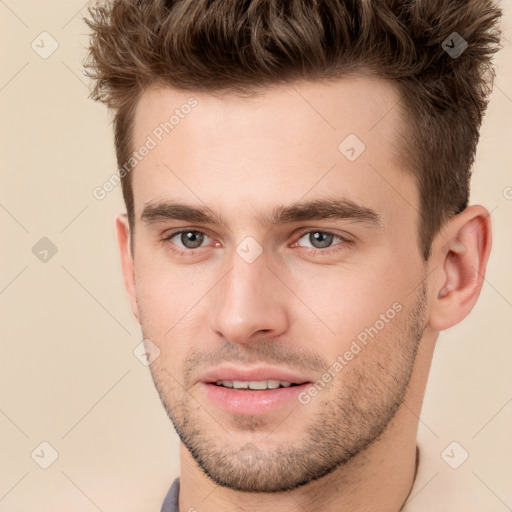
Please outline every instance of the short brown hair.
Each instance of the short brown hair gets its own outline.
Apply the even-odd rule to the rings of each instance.
[[[92,32],[86,72],[95,82],[91,97],[104,103],[115,112],[114,125],[117,160],[120,167],[125,165],[133,151],[131,134],[137,100],[148,86],[163,85],[186,91],[246,95],[272,85],[299,80],[335,79],[360,71],[394,81],[400,92],[400,110],[407,136],[403,138],[399,148],[403,166],[415,175],[420,193],[418,244],[425,260],[429,258],[433,239],[447,219],[467,208],[471,173],[482,120],[494,80],[492,56],[501,47],[498,21],[502,14],[496,0],[142,0],[111,0],[89,8],[90,18],[85,20]],[[134,210],[131,172],[120,178],[131,231],[134,227]],[[448,53],[460,35],[469,45],[460,56]]]

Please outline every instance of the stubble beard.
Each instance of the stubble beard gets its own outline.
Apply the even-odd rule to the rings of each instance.
[[[381,437],[403,401],[415,363],[417,351],[423,335],[426,300],[426,286],[422,284],[413,305],[399,314],[384,331],[368,342],[368,346],[335,377],[329,390],[323,390],[307,405],[297,403],[294,409],[278,420],[268,417],[232,415],[229,422],[222,422],[220,414],[210,408],[208,412],[191,394],[176,383],[165,369],[152,364],[151,369],[155,385],[163,405],[179,437],[199,466],[216,484],[238,491],[274,493],[292,490],[326,476],[360,454]],[[304,424],[299,438],[287,439],[285,426],[289,420],[293,425]]]

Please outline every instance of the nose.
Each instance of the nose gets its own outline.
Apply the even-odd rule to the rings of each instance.
[[[213,305],[210,310],[210,325],[217,335],[230,342],[240,344],[250,344],[265,334],[265,339],[281,335],[287,330],[289,325],[288,302],[291,301],[290,292],[277,276],[278,270],[268,268],[268,262],[264,252],[254,261],[250,264],[234,252],[231,269],[214,289],[211,298]]]

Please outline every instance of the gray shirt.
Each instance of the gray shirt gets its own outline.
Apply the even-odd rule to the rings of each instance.
[[[161,512],[179,512],[178,504],[179,488],[179,476],[173,482],[166,496],[161,509]]]

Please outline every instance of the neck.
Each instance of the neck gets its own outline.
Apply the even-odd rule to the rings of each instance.
[[[419,416],[433,351],[434,343],[422,343],[404,401],[382,435],[362,452],[328,475],[293,490],[281,493],[248,493],[236,491],[215,484],[199,467],[184,445],[180,443],[180,485],[179,506],[180,512],[206,507],[211,512],[232,512],[242,510],[249,512],[261,512],[271,510],[278,512],[292,511],[303,512],[360,512],[374,510],[377,503],[379,512],[399,512],[410,494],[416,474],[416,439]]]

